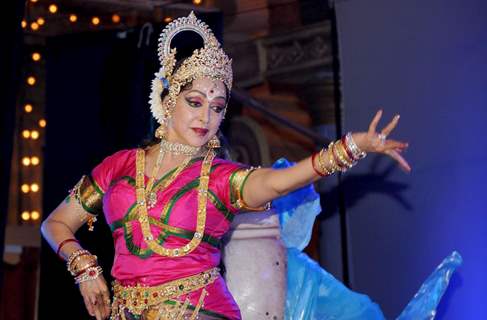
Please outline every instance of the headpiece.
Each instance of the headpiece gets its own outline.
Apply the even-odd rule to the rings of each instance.
[[[231,63],[231,59],[225,54],[218,41],[207,25],[196,17],[192,11],[187,17],[178,18],[166,26],[159,37],[158,54],[161,67],[152,82],[152,90],[150,96],[150,106],[152,114],[161,126],[167,126],[167,122],[171,117],[176,103],[176,99],[182,88],[187,84],[198,78],[206,77],[215,80],[219,80],[223,82],[229,91],[231,90],[233,73]],[[177,48],[171,48],[171,42],[176,35],[184,31],[192,31],[200,35],[203,40],[204,45],[202,48],[194,50],[193,54],[184,60],[180,67],[175,71],[176,58]],[[168,89],[168,95],[166,103],[163,106],[161,96],[164,89]]]

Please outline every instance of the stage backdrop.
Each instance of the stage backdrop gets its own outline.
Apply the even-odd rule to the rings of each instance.
[[[406,155],[414,170],[408,175],[393,167],[392,160],[370,156],[346,176],[346,187],[351,285],[353,289],[367,293],[382,306],[388,319],[397,316],[422,282],[439,262],[453,250],[458,250],[464,258],[464,264],[454,276],[449,290],[439,308],[438,319],[487,319],[487,306],[484,301],[487,290],[487,168],[487,137],[485,124],[487,117],[487,2],[483,0],[402,0],[398,1],[380,0],[337,0],[336,4],[344,101],[344,117],[345,129],[365,129],[377,108],[384,108],[384,120],[389,119],[396,113],[401,114],[400,125],[391,138],[405,138],[411,143]]]

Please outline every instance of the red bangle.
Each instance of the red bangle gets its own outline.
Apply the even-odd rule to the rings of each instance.
[[[75,242],[79,244],[79,241],[73,238],[70,238],[65,240],[60,243],[56,252],[56,255],[63,260],[65,260],[60,256],[60,252],[63,246],[69,242]]]
[[[311,158],[312,166],[314,170],[318,175],[322,177],[326,176],[326,175],[322,173],[318,170],[316,168],[314,163],[316,162],[314,161],[317,154],[319,154],[319,152],[315,152],[315,154],[314,152]]]

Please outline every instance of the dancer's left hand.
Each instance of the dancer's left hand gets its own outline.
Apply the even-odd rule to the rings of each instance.
[[[411,171],[411,167],[401,154],[408,146],[408,143],[387,138],[397,125],[400,117],[397,114],[380,132],[377,132],[377,126],[384,111],[379,110],[374,117],[370,124],[367,132],[361,132],[353,133],[353,138],[358,147],[363,151],[370,153],[380,153],[385,154],[394,159],[404,171],[409,172]]]

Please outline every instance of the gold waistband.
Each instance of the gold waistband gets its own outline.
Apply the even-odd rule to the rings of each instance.
[[[203,288],[209,284],[213,283],[219,276],[219,268],[213,268],[195,275],[175,280],[156,286],[143,286],[138,284],[135,286],[123,286],[115,280],[113,284],[114,297],[112,306],[119,310],[127,309],[131,313],[135,315],[140,315],[149,308],[160,304],[165,301],[197,290]]]

